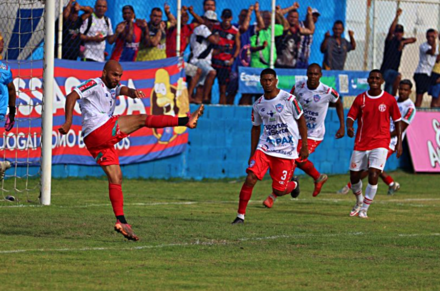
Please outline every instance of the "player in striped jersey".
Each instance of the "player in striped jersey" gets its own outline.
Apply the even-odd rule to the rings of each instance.
[[[277,88],[278,81],[276,77],[276,72],[272,69],[264,69],[260,75],[260,82],[264,90],[264,94],[254,103],[252,113],[251,148],[251,156],[249,160],[249,166],[247,169],[247,177],[240,191],[238,213],[236,218],[232,224],[237,224],[244,223],[245,214],[248,203],[252,195],[253,189],[258,180],[262,179],[269,168],[272,181],[272,186],[273,192],[272,203],[278,196],[282,196],[295,191],[298,187],[297,182],[291,180],[295,167],[295,160],[298,156],[297,148],[300,135],[303,142],[299,153],[300,157],[304,159],[308,157],[307,140],[307,130],[301,105],[296,100],[295,96]],[[262,124],[264,128],[261,134],[261,128]]]
[[[402,141],[404,138],[408,127],[414,119],[416,113],[416,109],[414,104],[409,98],[413,85],[411,81],[407,79],[400,81],[399,88],[399,96],[395,97],[402,117]],[[394,181],[394,179],[383,171],[380,175],[380,177],[389,187],[388,191],[388,195],[392,195],[400,189],[400,184]],[[396,149],[397,139],[397,133],[394,122],[391,122],[390,128],[391,136],[391,140],[389,146],[388,152],[387,159],[394,153]],[[351,183],[350,182],[337,192],[337,194],[346,194],[350,191],[351,187]],[[368,171],[363,171],[361,178],[363,179],[368,176]]]

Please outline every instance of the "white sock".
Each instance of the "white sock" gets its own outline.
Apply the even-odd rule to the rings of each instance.
[[[392,187],[393,187],[395,183],[396,182],[393,182],[387,186]]]
[[[362,194],[362,182],[361,180],[356,184],[352,184],[352,191],[354,195],[355,195],[357,199],[357,203],[360,204],[364,199],[363,195]]]
[[[237,216],[239,218],[244,220],[245,219],[245,215],[243,214],[238,213]]]
[[[378,185],[372,185],[368,184],[366,188],[365,197],[363,201],[363,204],[361,209],[366,211],[369,207],[371,203],[372,203],[377,192]]]

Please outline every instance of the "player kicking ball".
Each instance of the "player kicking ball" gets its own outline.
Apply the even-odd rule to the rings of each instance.
[[[350,168],[350,181],[352,185],[352,191],[356,198],[356,203],[349,216],[358,216],[361,218],[368,218],[367,212],[376,194],[378,185],[378,179],[385,166],[391,137],[389,129],[390,127],[390,118],[394,122],[396,130],[397,144],[396,143],[397,159],[402,155],[401,129],[401,115],[395,98],[380,88],[384,81],[380,70],[373,70],[369,73],[368,82],[370,89],[356,97],[348,113],[346,124],[347,126],[347,134],[350,138],[354,136],[354,131],[353,124],[356,119],[358,124],[355,140],[354,150],[351,157]],[[368,169],[368,184],[365,191],[365,198],[362,193],[362,173]]]
[[[81,109],[83,138],[88,150],[107,175],[109,186],[109,196],[116,219],[115,230],[129,240],[139,241],[139,237],[135,234],[125,218],[123,209],[122,174],[117,154],[114,145],[132,133],[143,127],[158,128],[177,126],[186,126],[190,128],[196,128],[199,117],[203,114],[203,104],[188,117],[177,117],[161,115],[157,116],[143,114],[120,116],[114,114],[117,96],[124,95],[133,98],[140,98],[145,97],[143,92],[129,88],[120,84],[121,77],[123,73],[121,65],[117,61],[111,60],[105,64],[101,77],[89,80],[76,87],[66,98],[65,113],[65,122],[59,130],[60,134],[67,134],[72,124],[73,110],[78,99]]]
[[[298,189],[298,183],[291,180],[295,167],[295,160],[298,156],[297,148],[300,135],[303,142],[299,154],[302,159],[308,158],[307,139],[307,129],[301,105],[297,101],[295,96],[277,88],[278,81],[276,76],[276,72],[272,69],[264,69],[260,75],[260,83],[264,90],[264,94],[254,103],[252,111],[251,148],[251,156],[247,170],[247,177],[240,191],[238,213],[236,218],[231,224],[240,224],[244,223],[245,215],[247,206],[252,194],[253,189],[259,179],[261,180],[269,168],[272,181],[272,185],[274,198],[288,194]],[[261,129],[261,125],[263,125],[263,132],[260,137]]]
[[[328,110],[329,104],[334,102],[340,125],[340,126],[334,138],[339,139],[345,135],[344,112],[343,105],[338,93],[332,88],[321,83],[322,71],[320,65],[313,63],[307,67],[307,81],[302,80],[297,82],[290,92],[296,96],[303,108],[307,127],[308,143],[308,150],[311,155],[324,139],[325,131],[325,120]],[[313,178],[315,182],[313,197],[318,196],[324,184],[328,178],[328,175],[319,173],[312,162],[308,159],[297,158],[296,163],[297,167]],[[301,147],[301,141],[299,141],[298,149]]]
[[[413,84],[410,80],[406,79],[400,82],[399,87],[399,97],[395,97],[402,117],[401,129],[402,131],[402,140],[405,138],[406,130],[413,120],[416,113],[416,109],[414,104],[409,98]],[[389,187],[388,191],[388,195],[392,195],[400,189],[400,184],[393,179],[393,178],[383,171],[380,175],[380,177]],[[394,123],[391,119],[391,124],[390,128],[391,138],[388,151],[387,159],[396,151],[397,137],[397,131]],[[350,181],[347,185],[337,192],[337,194],[347,194],[352,187]],[[361,175],[361,180],[368,176],[368,171],[364,171]]]

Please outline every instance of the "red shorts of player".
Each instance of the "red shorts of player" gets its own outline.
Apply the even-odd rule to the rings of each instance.
[[[295,169],[295,159],[285,159],[277,157],[270,156],[259,150],[258,149],[252,157],[250,164],[246,171],[247,173],[251,172],[255,174],[260,181],[270,168],[270,175],[272,179],[272,188],[281,191],[285,191],[292,176]]]
[[[118,121],[119,116],[113,116],[104,124],[95,130],[87,136],[84,140],[88,150],[99,165],[103,166],[112,165],[119,165],[119,159],[114,146],[116,144],[123,139],[128,136],[128,135],[120,131]]]
[[[307,139],[307,140],[309,155],[312,154],[322,141],[323,140],[317,140]],[[298,145],[297,149],[298,153],[300,152],[302,145],[302,140],[300,139],[298,143]],[[304,160],[299,157],[296,160],[296,162],[302,163],[307,161],[307,159]]]

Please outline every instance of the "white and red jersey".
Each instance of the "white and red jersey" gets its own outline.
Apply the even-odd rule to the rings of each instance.
[[[260,137],[259,143],[256,149],[262,151],[266,154],[272,156],[287,159],[296,159],[298,156],[297,150],[298,140],[300,136],[296,120],[300,118],[303,113],[300,103],[296,100],[295,96],[281,89],[275,98],[269,100],[262,96],[254,103],[252,113],[252,125],[257,126],[264,125],[263,132]]]
[[[356,135],[354,150],[361,151],[365,151],[380,148],[388,148],[390,141],[390,117],[394,122],[401,121],[401,115],[395,98],[383,90],[379,96],[370,96],[367,91],[361,94],[356,97],[350,109],[347,117],[358,122],[358,127]]]
[[[409,98],[406,100],[402,102],[398,102],[399,97],[395,97],[396,101],[397,101],[398,107],[402,117],[402,121],[408,124],[408,126],[410,125],[414,118],[416,113],[416,109],[414,104]],[[392,151],[394,151],[397,144],[397,136],[395,136],[391,138],[391,139],[389,147]],[[393,121],[391,119],[390,124],[390,132],[393,132],[395,129],[395,125]],[[402,133],[402,142],[406,134],[407,127]]]
[[[296,95],[298,100],[302,105],[308,131],[308,138],[310,139],[319,141],[324,139],[325,131],[325,120],[330,102],[335,103],[339,100],[339,94],[334,89],[324,84],[320,83],[316,89],[312,90],[307,87],[307,81],[304,80],[296,82],[290,93]]]
[[[120,90],[124,85],[120,85],[110,90],[104,83],[101,78],[96,78],[85,81],[74,89],[78,94],[80,98],[79,103],[81,111],[82,121],[82,133],[84,138],[93,131],[108,121],[113,116],[116,104],[116,97],[120,95]]]

